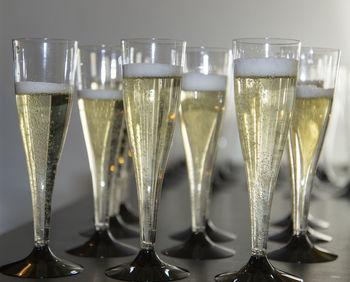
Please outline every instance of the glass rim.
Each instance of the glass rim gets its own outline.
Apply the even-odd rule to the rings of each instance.
[[[318,53],[332,53],[332,52],[336,53],[340,53],[342,51],[338,48],[323,47],[303,46],[301,48],[301,53],[303,53],[303,51],[312,50],[316,51]]]
[[[65,43],[78,44],[78,41],[76,40],[65,39],[55,38],[41,37],[43,38],[37,37],[19,37],[21,38],[16,38],[12,39],[12,42],[46,42],[51,43],[49,42],[56,43]]]
[[[94,50],[98,51],[105,50],[111,51],[115,50],[117,51],[121,51],[121,47],[120,45],[106,44],[102,43],[104,44],[98,44],[94,45],[94,44],[83,45],[79,45],[79,49],[86,50]]]
[[[146,43],[155,42],[161,44],[186,44],[186,40],[174,39],[164,38],[160,38],[152,37],[150,38],[129,38],[121,39],[121,41],[122,43],[127,42],[142,43]]]
[[[292,39],[273,37],[248,37],[246,38],[241,38],[233,39],[232,42],[235,43],[247,44],[258,45],[263,45],[267,44],[275,46],[292,46],[297,45],[301,43],[301,41],[296,39]]]
[[[194,46],[188,47],[187,45],[186,50],[186,54],[189,51],[199,51],[201,50],[213,52],[229,52],[230,50],[230,48],[220,47],[214,47],[198,46]]]

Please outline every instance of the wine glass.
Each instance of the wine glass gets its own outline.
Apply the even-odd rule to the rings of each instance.
[[[182,258],[205,259],[223,258],[232,256],[234,253],[232,250],[222,247],[216,244],[209,238],[205,232],[206,217],[208,213],[211,182],[211,177],[215,160],[218,140],[222,125],[227,87],[229,64],[229,53],[226,49],[201,47],[197,48],[192,47],[186,49],[186,60],[185,71],[183,78],[179,109],[180,124],[186,157],[189,180],[191,203],[192,232],[185,242],[182,244],[163,251],[165,255]]]
[[[53,188],[58,167],[68,127],[72,104],[77,51],[77,41],[49,39],[45,38],[24,38],[13,40],[14,72],[16,102],[20,126],[26,158],[30,183],[34,221],[34,247],[29,256],[22,260],[5,265],[0,267],[0,272],[7,275],[29,278],[44,278],[70,276],[81,272],[84,268],[71,262],[56,257],[49,248],[49,239],[51,215],[51,207]]]
[[[112,278],[130,281],[167,281],[180,279],[188,277],[189,273],[185,270],[166,263],[159,259],[154,249],[155,245],[158,209],[164,173],[174,132],[176,119],[179,95],[181,90],[182,70],[184,64],[185,42],[165,39],[131,39],[122,41],[123,65],[123,86],[127,128],[136,178],[140,220],[140,240],[141,250],[135,259],[130,263],[114,267],[106,271],[106,275]]]
[[[335,82],[339,63],[340,51],[336,49],[305,47],[301,52],[297,90],[296,102],[288,139],[293,201],[293,236],[286,246],[282,248],[269,253],[268,257],[272,259],[291,262],[308,263],[325,262],[335,260],[338,256],[323,249],[317,247],[311,242],[307,233],[308,216],[312,186],[330,115],[333,101]]]
[[[303,280],[280,271],[273,267],[266,258],[267,239],[273,191],[275,186],[286,141],[295,100],[298,63],[300,51],[300,42],[296,40],[265,38],[250,38],[233,40],[234,68],[234,81],[236,112],[241,146],[245,165],[249,194],[251,222],[251,233],[252,243],[250,260],[242,269],[235,273],[226,273],[216,276],[216,281],[233,281],[237,282],[246,281],[252,282],[277,281],[301,281]]]
[[[123,95],[121,89],[121,77],[119,68],[120,64],[118,49],[104,45],[98,46],[86,46],[80,47],[80,64],[78,70],[78,103],[83,132],[87,150],[93,185],[94,205],[94,216],[95,230],[90,239],[80,246],[66,251],[73,255],[85,257],[114,257],[131,255],[136,253],[135,249],[124,244],[117,242],[109,232],[109,214],[112,183],[117,167],[117,155],[121,141],[124,119]]]

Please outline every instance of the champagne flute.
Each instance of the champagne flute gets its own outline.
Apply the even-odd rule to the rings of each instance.
[[[53,188],[61,154],[66,136],[71,110],[73,95],[74,78],[76,66],[77,41],[61,40],[42,38],[13,39],[14,71],[16,101],[20,127],[26,156],[31,191],[34,222],[34,247],[30,255],[22,260],[0,267],[0,272],[7,275],[29,278],[44,278],[70,276],[81,272],[84,268],[71,262],[56,257],[49,248],[49,237],[51,213],[51,207]]]
[[[250,38],[233,40],[235,101],[238,126],[241,145],[245,166],[249,193],[251,224],[251,236],[252,240],[250,260],[242,269],[235,273],[226,273],[216,276],[216,281],[233,281],[237,282],[246,281],[252,282],[277,281],[301,281],[303,280],[280,271],[273,267],[266,258],[267,240],[272,198],[280,166],[283,150],[285,146],[295,99],[298,64],[300,52],[300,42],[296,40],[265,38]]]
[[[124,100],[128,133],[136,178],[140,220],[140,236],[141,250],[135,259],[130,263],[114,267],[106,271],[106,275],[115,279],[131,281],[170,281],[188,277],[189,273],[185,270],[166,263],[159,259],[154,249],[155,245],[158,206],[160,197],[164,173],[174,132],[179,97],[181,89],[181,81],[186,42],[181,41],[158,39],[131,39],[122,41],[123,63],[123,82]]]
[[[183,244],[167,249],[163,252],[165,255],[182,258],[203,259],[209,259],[231,257],[234,253],[232,250],[222,247],[214,243],[207,235],[205,231],[206,219],[208,212],[209,205],[211,177],[215,160],[218,140],[222,125],[227,87],[229,64],[229,53],[226,49],[201,47],[197,48],[192,47],[187,49],[186,54],[186,63],[180,100],[179,113],[181,129],[185,152],[189,179],[191,201],[192,231],[189,237]]]
[[[329,119],[331,111],[334,93],[335,82],[339,63],[340,51],[336,49],[306,47],[302,49],[299,70],[299,75],[296,94],[296,102],[288,139],[293,201],[293,235],[290,241],[282,248],[269,253],[268,257],[272,259],[291,262],[308,263],[325,262],[335,260],[338,256],[323,249],[317,247],[310,241],[308,233],[308,215],[310,203],[311,190]]]
[[[124,119],[124,115],[123,98],[121,90],[121,79],[120,70],[118,73],[118,58],[120,55],[117,48],[102,46],[88,46],[80,47],[80,65],[78,69],[78,103],[83,132],[87,150],[93,185],[94,205],[94,213],[95,231],[91,238],[82,245],[69,250],[67,252],[76,256],[89,257],[97,257],[101,258],[108,257],[128,256],[136,253],[135,249],[124,244],[117,242],[109,232],[109,209],[113,176],[116,172],[117,164],[117,154],[121,142]]]

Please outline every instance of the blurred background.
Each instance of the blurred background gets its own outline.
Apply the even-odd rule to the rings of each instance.
[[[144,37],[153,37],[183,39],[187,40],[189,46],[231,47],[231,39],[241,37],[258,37],[267,36],[300,39],[305,46],[336,47],[342,50],[341,66],[345,73],[344,80],[348,78],[347,71],[350,67],[350,37],[348,32],[350,24],[350,2],[346,0],[295,0],[291,1],[271,0],[216,0],[71,0],[0,0],[0,80],[1,90],[0,115],[0,235],[32,219],[31,200],[26,164],[18,123],[13,86],[13,76],[11,39],[21,37],[42,37],[76,39],[81,44],[95,44],[100,43],[119,44],[121,38]],[[60,208],[92,193],[88,161],[76,104],[75,103],[55,187],[53,203],[55,209]],[[228,97],[222,138],[219,143],[218,162],[228,161],[242,165],[242,160],[237,132],[235,126],[233,94]],[[173,144],[169,166],[184,158],[181,137],[178,130]],[[333,129],[341,134],[329,141],[331,148],[336,140],[340,140],[343,148],[347,147],[346,130]],[[344,86],[342,97],[346,97],[346,86]],[[341,151],[339,155],[345,157]]]

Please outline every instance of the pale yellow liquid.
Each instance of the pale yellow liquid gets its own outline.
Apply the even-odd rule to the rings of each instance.
[[[289,149],[290,163],[293,192],[293,216],[294,234],[298,235],[302,232],[306,232],[307,228],[307,221],[313,179],[322,147],[330,115],[333,98],[333,93],[329,93],[332,95],[316,97],[297,97],[291,125],[289,133]],[[316,91],[310,85],[310,92]]]
[[[201,197],[204,202],[210,193],[206,186],[206,179],[210,178],[212,170],[215,151],[223,116],[224,106],[225,91],[182,91],[180,101],[179,113],[181,130],[186,156],[187,165],[191,191],[193,201],[191,206],[193,210],[191,216],[204,216],[205,212],[198,211],[202,208],[206,208],[206,205],[201,205],[200,202],[196,201],[196,197]],[[192,218],[192,225],[193,231],[198,231],[202,226],[197,226],[201,222],[205,223],[205,219],[199,219]]]
[[[321,150],[324,137],[329,118],[333,97],[329,96],[330,97],[304,98],[298,98],[296,99],[294,112],[290,130],[290,137],[292,142],[294,157],[295,159],[296,154],[301,157],[302,169],[301,167],[303,178],[307,175],[317,150]]]
[[[72,103],[72,91],[65,93],[16,93],[16,101],[19,119],[20,128],[22,136],[26,157],[32,195],[35,232],[34,237],[36,244],[41,245],[47,243],[49,229],[51,200],[54,183],[63,146],[65,141]],[[43,238],[46,242],[40,242]],[[41,206],[46,207],[41,210]],[[44,209],[44,214],[40,213]]]
[[[277,176],[279,171],[281,159],[286,140],[292,113],[295,97],[296,76],[283,76],[279,77],[235,77],[235,100],[239,133],[242,150],[247,176],[251,207],[252,249],[253,252],[266,249],[266,240],[268,231],[267,224],[269,220],[272,195],[272,190],[275,186]]]
[[[155,239],[156,218],[158,202],[166,164],[174,132],[178,102],[181,88],[181,77],[124,77],[123,83],[124,99],[128,131],[135,171],[138,191],[141,234],[141,247],[146,248],[150,248]],[[152,218],[145,218],[148,214]],[[154,226],[149,228],[150,223]]]
[[[120,144],[122,125],[124,120],[123,99],[97,99],[79,98],[78,103],[85,141],[88,153],[90,167],[93,179],[95,207],[95,224],[97,228],[104,228],[108,217],[108,202],[103,201],[109,201],[109,192],[113,175],[117,165],[117,160],[116,156],[119,149],[118,146]]]

